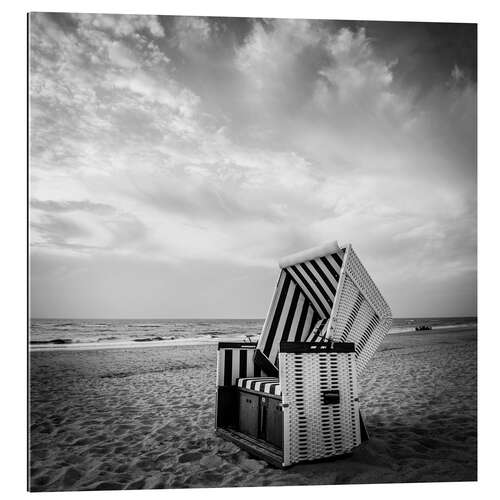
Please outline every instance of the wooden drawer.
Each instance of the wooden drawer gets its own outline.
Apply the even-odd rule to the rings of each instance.
[[[263,424],[262,427],[262,438],[268,442],[281,449],[283,448],[283,413],[281,409],[281,400],[275,398],[267,397],[261,399]]]
[[[272,397],[239,389],[238,394],[238,408],[239,412],[238,423],[238,430],[250,436],[264,440],[278,448],[283,449],[283,414],[281,408],[281,399],[277,397]]]
[[[238,393],[239,419],[239,431],[256,438],[259,436],[259,397],[257,394],[253,394],[240,390]]]

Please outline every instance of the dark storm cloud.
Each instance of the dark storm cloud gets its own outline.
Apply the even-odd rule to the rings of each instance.
[[[464,74],[464,78],[475,83],[477,79],[477,24],[441,23],[389,22],[357,21],[345,24],[355,30],[364,27],[368,37],[379,54],[389,60],[397,60],[394,70],[395,81],[401,85],[417,89],[419,94],[425,93],[435,86],[446,84],[450,78],[450,73],[456,65]]]

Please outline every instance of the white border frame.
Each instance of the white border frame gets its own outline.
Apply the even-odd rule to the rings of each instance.
[[[460,22],[479,22],[479,121],[478,178],[480,194],[479,217],[478,281],[479,289],[479,330],[485,340],[478,343],[480,363],[479,367],[479,483],[436,483],[385,485],[335,486],[335,494],[346,494],[355,499],[369,496],[373,498],[419,500],[424,495],[434,497],[447,495],[468,500],[473,496],[493,497],[498,488],[496,465],[500,438],[495,430],[497,415],[493,395],[500,375],[496,358],[500,348],[500,341],[495,332],[497,328],[495,264],[500,237],[495,229],[499,210],[498,187],[500,183],[500,172],[494,167],[498,159],[497,123],[500,112],[498,98],[499,67],[496,63],[498,47],[498,9],[494,2],[467,2],[424,0],[412,2],[358,0],[354,2],[272,2],[259,0],[249,3],[214,0],[208,3],[201,0],[171,0],[167,3],[149,0],[139,2],[102,0],[44,1],[22,1],[5,3],[3,14],[6,21],[2,33],[5,56],[2,61],[9,72],[2,80],[3,95],[9,95],[5,102],[2,136],[11,138],[4,144],[4,157],[16,162],[2,170],[2,226],[7,237],[2,248],[2,299],[9,313],[4,324],[4,351],[6,359],[2,366],[2,386],[6,411],[2,412],[1,428],[5,430],[4,452],[1,459],[4,476],[2,490],[9,499],[29,497],[26,491],[26,345],[25,326],[21,323],[26,316],[26,173],[22,164],[26,162],[26,107],[25,12],[32,10],[85,12],[163,13],[253,16],[317,18]],[[235,491],[230,489],[169,490],[168,495],[174,498],[211,498],[224,500],[234,497]],[[243,498],[274,496],[280,492],[292,498],[304,495],[302,488],[287,487],[266,488],[257,489],[239,488],[237,494]],[[105,492],[105,498],[163,498],[165,491]],[[330,486],[318,486],[309,492],[320,498],[330,498],[333,491]],[[44,500],[74,498],[74,493],[44,493]],[[78,492],[78,498],[97,498],[98,493]]]

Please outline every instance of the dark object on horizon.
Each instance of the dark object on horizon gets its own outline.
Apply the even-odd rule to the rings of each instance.
[[[419,331],[432,330],[432,326],[424,325],[420,325],[415,328],[415,331]]]

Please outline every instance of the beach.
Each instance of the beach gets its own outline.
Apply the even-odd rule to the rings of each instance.
[[[475,328],[456,328],[388,335],[359,380],[361,406],[371,439],[345,458],[317,463],[296,465],[286,470],[275,469],[215,435],[214,424],[216,345],[142,345],[132,348],[30,351],[30,491],[292,485],[445,481],[475,481],[477,477],[477,333]]]

